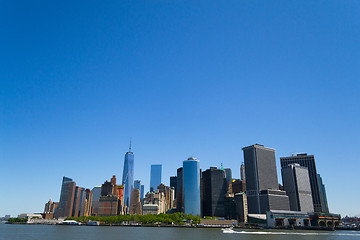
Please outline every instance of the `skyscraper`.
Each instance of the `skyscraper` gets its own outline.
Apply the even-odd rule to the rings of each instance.
[[[152,165],[151,166],[150,184],[150,192],[154,192],[161,183],[162,179],[161,177],[162,173],[162,165],[160,164],[154,164]]]
[[[142,214],[142,206],[140,200],[140,192],[139,188],[134,188],[132,193],[131,200],[130,214],[133,215],[137,214],[140,215]]]
[[[289,200],[285,193],[285,192],[278,190],[278,183],[275,156],[275,149],[267,148],[262,145],[257,144],[242,148],[244,155],[245,168],[246,182],[246,189],[248,208],[248,212],[251,214],[264,214],[270,210],[289,210]]]
[[[311,189],[314,208],[315,213],[316,212],[322,212],[323,210],[322,197],[321,197],[319,181],[318,179],[315,161],[314,155],[308,155],[305,153],[300,153],[302,154],[297,154],[290,157],[282,157],[280,158],[281,166],[282,168],[286,168],[289,164],[296,163],[297,163],[301,166],[306,167],[308,168],[310,183]]]
[[[296,164],[291,164],[286,167],[282,168],[281,173],[282,171],[282,178],[284,186],[284,189],[289,197],[290,206],[290,210],[295,211],[310,212],[314,211],[312,199],[310,183],[308,169],[299,165],[295,163]]]
[[[184,210],[186,214],[201,215],[200,192],[200,163],[195,157],[191,157],[187,160],[183,161],[183,183],[184,205]]]
[[[130,144],[129,150],[125,155],[123,173],[123,177],[122,182],[124,186],[125,190],[124,191],[124,205],[129,208],[130,207],[131,195],[132,191],[134,187],[133,185],[134,169],[134,155],[132,151],[131,150],[131,141]]]
[[[76,183],[70,178],[68,178],[64,176],[63,178],[61,191],[59,205],[57,209],[56,207],[55,214],[55,218],[64,217],[72,217],[73,206],[75,191]]]
[[[141,190],[141,180],[135,180],[134,183],[134,188],[137,189]]]
[[[171,176],[170,179],[170,187],[173,187],[175,191],[175,197],[176,199],[177,184],[177,176]]]
[[[91,190],[92,194],[92,205],[91,203],[92,209],[92,214],[96,216],[97,216],[98,212],[99,205],[99,201],[101,194],[101,186],[97,186],[95,187]]]
[[[244,162],[242,162],[240,168],[240,176],[241,176],[240,180],[245,181],[246,180],[245,173],[245,167]]]
[[[177,169],[177,179],[176,196],[176,206],[177,212],[184,212],[184,203],[183,186],[183,167]]]
[[[141,203],[143,203],[144,195],[144,185],[141,185],[140,194],[140,199]]]
[[[325,187],[325,186],[319,173],[318,175],[318,179],[319,183],[320,191],[322,202],[322,212],[324,212],[328,213],[329,211],[327,200],[326,192]]]
[[[211,167],[202,173],[203,189],[203,216],[211,216],[224,217],[225,212],[224,211],[224,204],[225,196],[227,188],[227,182],[225,176],[225,172],[215,167]]]
[[[228,184],[231,182],[232,178],[232,173],[230,168],[226,168],[224,169],[226,181]]]

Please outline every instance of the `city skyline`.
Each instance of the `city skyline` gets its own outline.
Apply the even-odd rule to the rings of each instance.
[[[358,203],[360,192],[353,190],[360,165],[357,149],[360,132],[360,80],[359,63],[360,16],[358,12],[360,3],[356,1],[299,2],[289,1],[278,3],[244,1],[187,3],[183,2],[101,2],[89,0],[85,5],[79,2],[58,4],[51,2],[1,2],[0,19],[2,35],[0,46],[0,158],[1,165],[0,188],[5,194],[0,194],[0,216],[43,211],[43,204],[49,200],[59,201],[62,177],[67,176],[75,180],[79,186],[91,189],[102,184],[109,176],[116,175],[118,183],[122,182],[124,158],[131,136],[135,156],[133,180],[141,180],[145,190],[150,189],[150,164],[162,164],[162,181],[168,186],[170,176],[176,176],[183,160],[191,156],[201,160],[200,168],[217,167],[231,168],[233,178],[240,178],[240,165],[244,160],[241,148],[257,143],[276,149],[277,179],[281,183],[280,157],[287,157],[295,153],[307,153],[316,157],[316,167],[326,188],[329,211],[351,216],[360,214]],[[22,193],[27,196],[26,201],[18,197],[13,185],[22,186]]]

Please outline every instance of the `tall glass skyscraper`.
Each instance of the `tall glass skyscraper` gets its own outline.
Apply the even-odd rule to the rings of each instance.
[[[123,172],[123,176],[122,183],[124,186],[124,205],[128,207],[130,207],[131,195],[131,193],[134,187],[134,179],[133,181],[134,175],[134,155],[132,151],[131,150],[131,141],[130,144],[129,150],[125,155]]]
[[[151,165],[151,169],[150,184],[150,192],[152,192],[156,191],[157,187],[161,184],[161,180],[162,166],[161,164],[157,164],[155,165]]]
[[[183,161],[183,182],[184,204],[184,210],[186,214],[201,215],[200,196],[200,163],[195,157],[191,157],[187,160]]]
[[[140,193],[140,197],[141,203],[143,203],[144,195],[144,185],[141,185]]]

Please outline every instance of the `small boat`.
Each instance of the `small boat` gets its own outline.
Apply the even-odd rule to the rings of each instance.
[[[237,232],[233,230],[233,227],[229,227],[229,228],[222,229],[223,233],[235,233]]]
[[[86,225],[89,226],[98,226],[101,224],[97,221],[93,221],[89,220]]]
[[[61,223],[63,225],[81,225],[81,223],[73,220],[66,220]]]

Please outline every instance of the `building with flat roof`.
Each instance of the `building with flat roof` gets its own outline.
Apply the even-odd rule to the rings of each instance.
[[[314,212],[314,209],[312,200],[311,189],[308,170],[307,167],[300,166],[300,165],[295,163],[293,164],[289,164],[288,167],[283,167],[281,171],[282,173],[282,178],[284,186],[284,189],[289,198],[290,208],[291,211]]]
[[[173,187],[175,191],[175,197],[176,199],[177,184],[177,176],[170,176],[170,187]]]
[[[76,184],[72,179],[64,176],[62,182],[62,184],[60,198],[59,204],[55,211],[55,218],[66,217],[72,217],[73,207],[73,206]]]
[[[90,215],[96,215],[94,216],[98,215],[99,201],[101,194],[101,186],[97,186],[92,189],[92,196],[93,194],[91,207],[92,209],[92,214]]]
[[[225,176],[225,172],[222,170],[215,167],[211,167],[202,173],[203,189],[203,216],[210,216],[225,217],[224,206],[225,195],[227,191],[227,182]]]
[[[184,204],[183,187],[183,167],[177,169],[177,181],[176,196],[176,211],[179,212],[184,212]]]
[[[201,210],[200,187],[200,163],[195,157],[191,157],[184,161],[183,162],[183,183],[184,205],[184,213],[189,214],[201,216]]]
[[[161,184],[162,180],[162,165],[160,164],[152,164],[151,166],[150,183],[150,192],[152,192],[156,191],[157,187]]]
[[[325,186],[323,182],[322,178],[319,173],[318,176],[318,180],[320,189],[320,193],[322,202],[322,212],[329,213],[329,211],[327,199]]]
[[[294,154],[293,156],[287,157],[282,157],[280,158],[281,166],[282,168],[286,168],[289,164],[297,163],[301,166],[306,167],[308,168],[310,184],[314,209],[315,212],[324,212],[324,210],[326,210],[323,206],[323,204],[318,176],[317,177],[317,172],[314,155],[309,155],[306,153],[303,153],[299,154]]]
[[[268,148],[258,144],[254,144],[243,148],[245,166],[246,184],[246,190],[248,206],[248,212],[251,214],[266,214],[266,211],[273,210],[289,210],[289,202],[285,192],[278,190],[278,184],[275,155],[275,149]],[[278,204],[275,200],[279,200]]]

